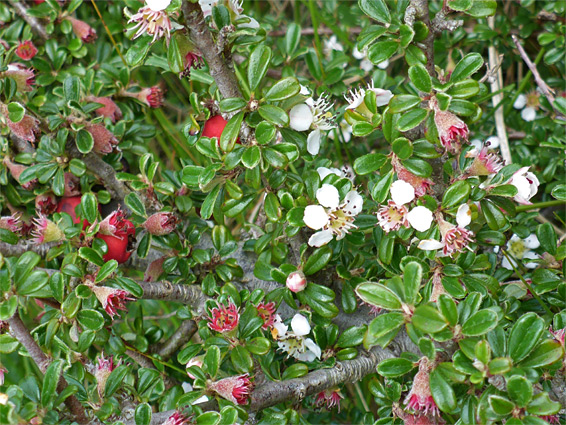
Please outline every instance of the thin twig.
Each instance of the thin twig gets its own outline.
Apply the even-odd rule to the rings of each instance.
[[[524,49],[520,43],[518,37],[514,34],[511,35],[512,39],[518,50],[521,57],[525,62],[534,76],[536,84],[547,99],[554,110],[558,116],[562,116],[560,112],[556,109],[554,105],[555,99],[551,89],[542,78],[537,70],[536,65],[532,62]]]
[[[499,91],[502,89],[503,83],[502,71],[498,60],[499,56],[493,42],[491,43],[488,49],[489,61],[490,70],[497,70],[492,82],[490,83],[492,94],[493,92],[492,103],[495,109],[499,105],[494,114],[497,134],[500,141],[500,151],[505,164],[512,164],[512,159],[507,134],[504,117],[504,111],[501,102],[503,98],[503,94]],[[488,24],[493,30],[495,25],[494,17],[488,17]]]
[[[11,6],[13,7],[17,14],[21,16],[30,26],[34,32],[38,34],[43,40],[48,40],[49,36],[45,30],[44,26],[33,16],[27,13],[27,8],[24,3],[18,0],[8,0]]]

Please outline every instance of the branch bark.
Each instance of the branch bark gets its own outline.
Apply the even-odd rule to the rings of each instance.
[[[208,298],[207,296],[203,294],[200,285],[185,285],[173,284],[167,281],[155,282],[145,282],[137,281],[144,293],[142,297],[144,299],[149,299],[178,302],[186,304],[199,314],[204,314],[204,304]]]
[[[49,36],[45,30],[44,26],[33,16],[32,16],[27,13],[27,8],[24,3],[19,0],[8,0],[11,6],[13,7],[17,14],[21,16],[30,26],[35,33],[40,36],[44,40],[48,40]]]
[[[25,325],[16,312],[16,314],[7,320],[10,327],[10,332],[26,349],[32,359],[36,364],[42,373],[45,373],[51,362],[45,353],[41,349],[33,338]],[[84,408],[75,396],[72,395],[65,399],[65,404],[72,414],[76,422],[82,425],[92,424],[99,422],[87,418]],[[58,380],[57,391],[60,393],[68,386],[62,375]]]
[[[172,334],[172,336],[159,346],[161,347],[156,350],[156,352],[159,356],[165,360],[169,359],[180,347],[190,340],[197,330],[197,326],[194,320],[184,320],[181,324],[177,330]]]
[[[5,256],[9,257],[14,256],[19,256],[28,251],[32,251],[38,254],[42,257],[46,255],[49,250],[54,246],[56,246],[56,243],[49,243],[38,245],[29,240],[23,240],[14,245],[9,244],[5,242],[0,242],[0,253]]]

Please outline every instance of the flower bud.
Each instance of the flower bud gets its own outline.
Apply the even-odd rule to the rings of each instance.
[[[159,212],[150,216],[142,225],[149,233],[156,236],[160,236],[168,234],[175,230],[176,225],[178,220],[174,214],[170,212]]]
[[[96,379],[97,383],[97,388],[100,398],[103,398],[106,386],[106,383],[111,373],[117,366],[113,363],[113,358],[112,356],[105,358],[103,354],[98,358],[94,375]]]
[[[107,154],[112,153],[115,147],[120,143],[113,133],[108,130],[104,125],[100,124],[88,124],[85,128],[92,136],[94,141],[94,145],[93,149],[96,153],[104,155]]]
[[[215,382],[207,382],[207,389],[216,393],[222,397],[238,405],[246,404],[249,398],[249,395],[253,389],[254,384],[250,381],[248,373],[244,375],[228,377]]]
[[[200,368],[202,368],[203,364],[203,356],[198,356],[190,359],[186,366],[187,369],[191,367],[192,366],[196,366]],[[192,379],[196,379],[196,377],[189,372],[187,371],[188,376]]]
[[[11,161],[9,157],[5,157],[3,160],[4,165],[5,165],[14,179],[26,190],[32,190],[37,183],[37,178],[24,183],[20,183],[20,176],[28,167],[24,165],[15,163]]]
[[[58,205],[57,199],[56,199],[55,195],[49,192],[43,194],[37,195],[35,201],[35,206],[36,210],[39,214],[46,215],[50,215],[54,213]]]
[[[19,44],[15,51],[16,55],[23,60],[27,61],[30,60],[37,54],[38,50],[35,46],[31,40],[27,40],[22,43]]]
[[[135,300],[135,298],[129,297],[130,293],[124,290],[112,288],[104,286],[91,286],[91,290],[92,290],[106,312],[111,318],[118,314],[116,310],[127,310],[124,303],[129,300]]]
[[[113,100],[109,97],[101,97],[89,96],[85,99],[89,102],[102,104],[103,106],[95,110],[97,115],[109,118],[114,123],[118,120],[122,118],[122,112]]]
[[[95,41],[97,37],[97,34],[95,30],[85,22],[70,16],[63,18],[70,22],[72,26],[73,31],[77,37],[81,39],[83,43],[91,43]]]
[[[148,266],[144,274],[144,282],[153,282],[157,281],[160,275],[164,273],[163,264],[168,257],[167,256],[163,256],[151,262]]]
[[[33,243],[38,244],[53,242],[60,242],[66,239],[64,232],[57,226],[57,224],[48,219],[43,215],[39,215],[39,217],[33,220],[34,226],[32,233],[33,239],[32,238]]]
[[[435,102],[434,108],[434,121],[437,128],[439,137],[442,145],[449,151],[454,153],[460,150],[460,139],[467,141],[469,132],[467,125],[459,118],[454,114],[448,111],[441,110]]]
[[[189,425],[194,423],[190,418],[186,416],[182,413],[178,411],[175,411],[172,415],[168,417],[166,421],[161,424],[164,425]]]
[[[286,285],[289,290],[295,293],[303,291],[306,288],[307,282],[306,278],[303,272],[299,270],[289,274],[286,281]]]
[[[35,77],[33,69],[27,67],[22,64],[18,63],[12,63],[7,65],[7,70],[2,73],[3,78],[10,78],[14,79],[17,85],[17,90],[20,92],[28,92],[33,90],[33,86],[35,83]]]

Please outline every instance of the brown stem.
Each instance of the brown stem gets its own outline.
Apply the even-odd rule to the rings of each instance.
[[[51,362],[45,353],[41,349],[31,335],[29,331],[17,313],[7,320],[10,327],[10,332],[26,349],[32,359],[36,364],[42,373],[45,373]],[[75,396],[72,395],[65,399],[65,404],[79,424],[87,424],[96,423],[87,418],[84,408]],[[67,387],[67,383],[61,375],[56,389],[60,393]]]
[[[33,16],[32,16],[27,13],[27,8],[24,3],[18,0],[8,0],[11,6],[13,7],[17,14],[21,16],[30,26],[34,32],[38,34],[43,40],[48,40],[49,36],[45,30],[44,26]]]
[[[173,334],[170,338],[160,345],[160,348],[156,351],[158,355],[165,360],[169,358],[183,345],[190,340],[197,330],[197,326],[194,320],[184,320],[181,324],[177,330]]]
[[[45,256],[52,247],[56,245],[56,243],[49,243],[38,245],[29,240],[23,240],[14,245],[9,244],[5,242],[0,242],[0,253],[5,256],[9,257],[14,256],[19,256],[26,252],[31,251],[35,252],[41,256]]]
[[[208,298],[203,294],[200,285],[185,285],[173,284],[167,281],[163,281],[159,282],[138,282],[144,292],[142,299],[150,299],[181,302],[189,306],[200,314],[204,313],[204,303]]]

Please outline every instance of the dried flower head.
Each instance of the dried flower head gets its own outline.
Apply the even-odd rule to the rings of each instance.
[[[26,40],[18,45],[14,53],[21,59],[26,61],[30,60],[37,54],[38,50],[35,46],[31,40]]]
[[[125,306],[126,301],[131,300],[135,300],[135,298],[129,297],[130,293],[124,290],[103,286],[96,286],[92,285],[91,288],[97,298],[108,315],[112,318],[118,314],[117,310],[127,310]]]
[[[85,22],[77,19],[71,16],[64,17],[64,19],[71,23],[72,29],[76,36],[81,39],[83,43],[91,43],[95,41],[97,37],[96,31],[89,25]]]
[[[248,374],[244,374],[244,375],[228,377],[215,382],[207,382],[207,389],[216,393],[222,397],[238,405],[243,405],[247,403],[249,399],[249,396],[254,386],[250,379]]]

